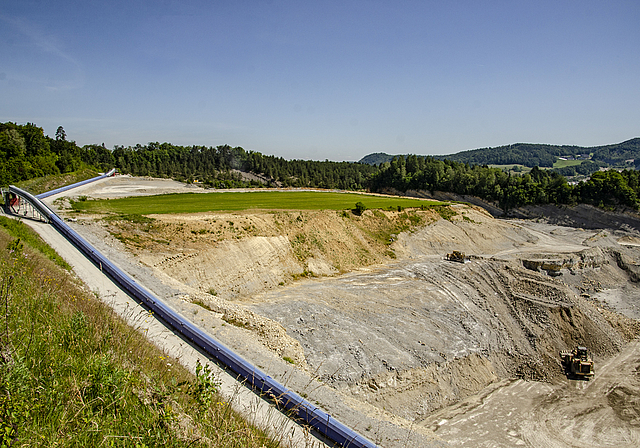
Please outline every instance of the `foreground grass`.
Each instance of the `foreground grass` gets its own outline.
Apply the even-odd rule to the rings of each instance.
[[[23,244],[26,244],[58,265],[66,270],[71,270],[71,266],[49,246],[35,233],[28,227],[23,224],[18,220],[8,218],[4,216],[0,216],[0,227],[4,228],[8,234],[15,238],[19,238]]]
[[[435,201],[346,193],[306,191],[256,191],[254,192],[227,192],[172,194],[142,197],[135,197],[106,200],[77,201],[73,203],[74,211],[127,214],[161,214],[176,213],[181,214],[214,211],[236,211],[252,209],[273,210],[340,210],[351,209],[360,201],[366,208],[373,209],[424,207],[441,203]]]
[[[63,446],[202,447],[274,447],[279,445],[236,415],[217,393],[215,380],[206,368],[201,368],[195,377],[173,360],[168,358],[134,329],[128,326],[93,294],[87,292],[66,272],[21,239],[12,238],[4,229],[0,231],[0,446]],[[24,235],[29,232],[25,225],[19,234]],[[25,240],[37,239],[35,234]]]

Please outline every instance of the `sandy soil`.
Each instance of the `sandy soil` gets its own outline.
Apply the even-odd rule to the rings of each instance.
[[[249,214],[155,217],[154,228],[138,231],[138,240],[121,238],[133,229],[87,218],[72,225],[127,271],[185,315],[246,357],[382,446],[578,446],[637,446],[640,435],[640,346],[633,339],[638,335],[640,236],[635,228],[585,229],[521,220],[496,220],[482,210],[459,204],[451,221],[425,214],[423,226],[415,231],[394,236],[394,259],[363,230],[378,223],[373,215],[346,221],[333,212],[274,215]],[[114,178],[73,193],[95,197],[187,191],[197,188],[167,181]],[[590,347],[596,362],[596,377],[588,383],[564,378],[557,353],[578,344]],[[473,256],[470,263],[461,264],[443,261],[443,254],[459,249]],[[313,236],[317,243],[299,248],[300,235]],[[299,278],[303,272],[315,272],[316,278]]]

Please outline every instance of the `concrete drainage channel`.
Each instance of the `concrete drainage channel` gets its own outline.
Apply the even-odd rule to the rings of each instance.
[[[280,410],[288,412],[315,431],[319,437],[343,447],[377,447],[374,443],[362,436],[269,376],[211,337],[167,306],[160,300],[132,279],[92,246],[72,229],[39,199],[56,193],[68,190],[75,186],[70,186],[36,197],[27,192],[11,185],[8,192],[29,202],[34,209],[62,235],[88,258],[120,288],[131,297],[148,309],[168,327],[174,332],[237,376],[238,380],[277,406]],[[82,182],[81,185],[107,177],[113,172]]]

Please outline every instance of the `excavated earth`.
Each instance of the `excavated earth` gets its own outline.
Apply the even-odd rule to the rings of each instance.
[[[446,214],[421,209],[407,214],[367,210],[362,217],[333,211],[216,213],[149,216],[150,221],[134,223],[125,218],[80,215],[72,225],[115,262],[183,314],[267,372],[382,446],[640,446],[640,295],[640,233],[634,225],[587,230],[550,224],[544,220],[498,220],[479,207],[454,203]],[[118,177],[85,188],[76,194],[99,198],[193,190],[172,181]],[[571,380],[564,375],[557,352],[578,345],[587,345],[594,357],[597,375],[590,381]],[[471,257],[467,263],[446,262],[444,254],[458,249]],[[407,231],[389,234],[390,223],[401,223]]]

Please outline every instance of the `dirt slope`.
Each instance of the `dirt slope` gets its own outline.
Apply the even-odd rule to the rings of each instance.
[[[227,298],[242,298],[276,287],[304,276],[324,276],[347,272],[361,267],[388,262],[397,256],[389,249],[389,244],[401,230],[442,219],[435,210],[410,210],[401,212],[381,211],[367,211],[360,217],[352,213],[327,210],[295,212],[200,213],[186,216],[168,215],[150,215],[146,221],[131,222],[128,217],[111,217],[103,223],[111,234],[126,244],[127,248],[145,264],[183,284]],[[479,214],[476,210],[469,209],[466,213]]]
[[[242,336],[255,339],[267,352],[291,362],[307,375],[335,388],[352,408],[376,420],[413,422],[410,427],[425,438],[449,442],[472,440],[477,428],[467,427],[467,437],[456,432],[481,403],[505,403],[510,392],[538,407],[536,413],[514,408],[513,415],[498,427],[492,446],[536,445],[531,437],[545,411],[556,406],[539,400],[546,394],[568,394],[559,363],[558,350],[586,344],[594,353],[597,366],[612,359],[638,334],[640,241],[636,230],[586,230],[526,221],[498,221],[479,208],[456,204],[449,212],[419,211],[406,214],[367,211],[362,217],[332,212],[295,212],[154,216],[151,222],[102,221],[86,220],[83,231],[115,236],[114,247],[124,247],[166,284],[183,292],[181,300],[201,304],[242,331],[212,330],[229,345],[243,348]],[[614,374],[610,389],[594,388],[594,396],[604,399],[632,441],[637,439],[634,412],[640,415],[639,394],[626,376],[635,374],[627,371]],[[444,253],[460,249],[473,257],[466,265],[443,260]],[[389,438],[383,446],[404,446]],[[574,410],[593,398],[586,394]],[[504,383],[517,378],[528,382]],[[485,425],[493,426],[488,413]],[[247,351],[249,359],[260,357]]]

